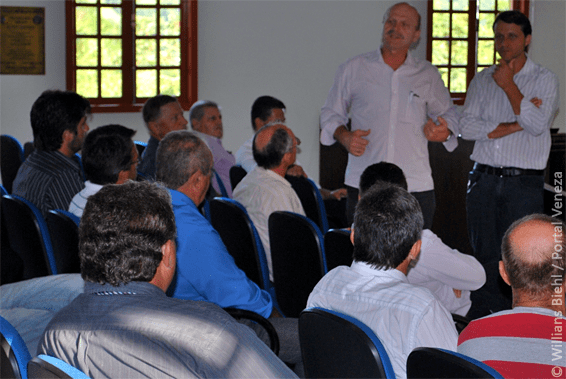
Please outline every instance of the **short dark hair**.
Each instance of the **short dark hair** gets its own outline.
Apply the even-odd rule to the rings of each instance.
[[[90,103],[87,99],[72,91],[48,90],[43,92],[33,105],[30,114],[30,118],[34,139],[34,146],[37,150],[44,151],[56,151],[62,146],[63,140],[63,134],[66,129],[75,134],[76,134],[78,125],[83,117],[90,115],[91,109]]]
[[[160,94],[151,98],[147,100],[143,107],[142,112],[143,118],[146,125],[150,123],[149,122],[158,120],[161,115],[161,109],[164,105],[179,101],[174,97],[167,95]]]
[[[157,184],[146,181],[142,182],[130,181],[121,185],[107,185],[88,199],[79,228],[79,252],[82,278],[87,281],[102,284],[108,283],[114,287],[134,281],[148,282],[152,280],[162,259],[162,246],[169,240],[175,241],[176,233],[175,219],[168,191]]]
[[[527,16],[521,12],[517,10],[508,10],[510,11],[505,11],[498,14],[491,28],[495,31],[496,24],[500,21],[511,24],[515,24],[519,26],[525,37],[532,34],[532,29],[531,24]]]
[[[280,100],[270,96],[261,96],[256,99],[253,104],[251,110],[251,117],[252,129],[255,130],[255,119],[258,118],[265,122],[269,118],[271,114],[273,109],[286,109],[285,104]]]
[[[193,133],[185,130],[169,132],[160,142],[156,154],[156,179],[169,188],[176,189],[182,186],[195,173],[199,170],[206,175],[210,175],[212,171],[212,162],[211,155],[205,142]]]
[[[189,121],[191,125],[191,129],[192,127],[192,119],[200,121],[204,115],[205,111],[205,109],[211,107],[219,109],[218,104],[212,101],[208,100],[199,100],[192,105],[189,111]]]
[[[354,260],[367,263],[378,269],[392,269],[397,267],[407,258],[413,245],[420,239],[423,226],[423,217],[419,203],[410,193],[396,185],[379,181],[363,195],[357,205],[354,216],[354,249],[353,256]]]
[[[293,149],[293,139],[284,128],[278,128],[273,134],[270,140],[262,149],[258,149],[256,145],[256,137],[267,128],[276,125],[271,123],[264,126],[258,130],[254,136],[252,147],[254,160],[255,160],[259,167],[266,169],[271,169],[278,166],[281,162],[285,154]]]
[[[541,295],[553,290],[551,284],[557,280],[561,285],[564,281],[565,275],[565,257],[566,247],[564,238],[559,242],[555,242],[552,250],[540,251],[542,259],[537,263],[526,262],[521,258],[517,251],[517,246],[511,242],[510,236],[516,228],[529,221],[538,221],[542,223],[547,223],[554,226],[561,225],[562,230],[566,230],[566,225],[562,222],[547,215],[541,214],[533,214],[524,217],[514,222],[506,232],[503,238],[501,247],[502,255],[502,259],[512,288],[526,292],[532,295]],[[553,259],[553,253],[560,252],[560,259]],[[555,250],[560,245],[560,251]]]
[[[132,138],[136,131],[117,124],[110,124],[95,129],[86,136],[82,151],[82,162],[86,177],[89,180],[93,183],[101,185],[117,183],[120,171],[128,171],[133,163],[132,149],[134,145]]]
[[[406,178],[401,168],[394,164],[387,162],[381,162],[367,166],[360,177],[359,187],[360,197],[378,181],[381,181],[398,185],[399,186],[406,190],[408,189]]]

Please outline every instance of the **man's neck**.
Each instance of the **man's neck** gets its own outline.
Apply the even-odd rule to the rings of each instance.
[[[67,145],[63,144],[58,150],[59,152],[69,158],[71,158],[74,156],[75,152],[70,149]]]
[[[552,310],[556,312],[560,312],[562,315],[566,315],[565,299],[563,293],[558,297],[551,297],[547,296],[543,298],[536,298],[528,294],[527,294],[513,290],[513,301],[512,308],[523,307],[544,308]]]
[[[288,167],[283,165],[280,165],[280,166],[270,169],[270,170],[279,175],[284,178],[287,171]]]
[[[524,66],[526,62],[527,58],[526,54],[524,52],[522,55],[512,60],[513,64],[512,65],[513,70],[513,74],[517,74]],[[509,64],[511,64],[511,62],[506,62]]]
[[[394,71],[398,69],[405,61],[408,54],[408,50],[390,50],[382,46],[381,52],[384,62],[391,67]]]

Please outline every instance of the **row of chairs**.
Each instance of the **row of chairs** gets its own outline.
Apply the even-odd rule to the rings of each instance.
[[[68,273],[80,273],[80,264],[78,254],[78,228],[79,218],[64,210],[50,210],[45,219],[35,205],[25,199],[15,195],[8,195],[2,186],[2,193],[1,208],[3,243],[8,244],[12,252],[20,258],[23,265],[23,271],[21,279],[28,279],[41,276]]]

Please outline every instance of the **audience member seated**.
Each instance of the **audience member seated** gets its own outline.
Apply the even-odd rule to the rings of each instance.
[[[231,378],[254,377],[293,377],[292,373],[251,330],[240,324],[214,303],[171,299],[164,294],[174,276],[176,263],[175,242],[176,233],[175,218],[168,192],[155,183],[130,181],[122,185],[108,185],[89,198],[80,225],[80,254],[82,273],[85,283],[85,291],[55,315],[42,335],[37,353],[57,357],[93,377],[123,378],[144,377],[152,378],[165,377],[220,377]]]
[[[223,129],[222,116],[219,108],[217,104],[211,101],[205,100],[201,100],[194,103],[190,109],[189,114],[189,118],[192,128],[196,135],[205,141],[213,155],[214,165],[214,169],[220,178],[228,197],[232,197],[232,191],[229,172],[231,167],[235,165],[235,159],[231,152],[226,151],[222,144]],[[215,191],[220,194],[222,193],[220,185],[217,180],[217,178],[213,178],[212,185]]]
[[[34,139],[34,150],[20,167],[13,184],[13,194],[23,197],[35,205],[45,216],[50,209],[68,209],[72,197],[84,188],[84,182],[79,161],[75,155],[82,147],[84,139],[89,129],[87,122],[91,110],[89,101],[76,93],[69,91],[50,90],[44,92],[34,103],[31,110],[30,116]]]
[[[458,336],[451,315],[436,297],[426,288],[410,284],[406,276],[411,262],[417,259],[422,243],[420,239],[423,225],[423,216],[418,202],[413,196],[399,186],[386,183],[379,183],[365,193],[357,204],[351,238],[354,245],[353,262],[350,267],[340,266],[332,270],[316,285],[307,302],[307,307],[320,307],[338,311],[358,319],[374,331],[383,344],[398,378],[406,377],[406,359],[414,348],[423,346],[455,350]]]
[[[447,246],[430,229],[423,229],[421,237],[422,243],[420,256],[409,268],[407,276],[409,283],[426,287],[439,299],[449,312],[465,316],[471,307],[470,293],[484,285],[486,278],[485,271],[480,263],[472,256],[461,253]],[[407,182],[402,170],[394,164],[386,162],[380,162],[366,168],[360,178],[359,188],[361,196],[374,184],[379,181],[395,184],[407,190]]]
[[[120,125],[105,125],[90,132],[85,139],[82,151],[82,162],[87,181],[83,190],[74,196],[69,207],[69,212],[81,217],[88,198],[99,191],[105,184],[121,184],[129,180],[135,180],[137,173],[138,153],[132,138],[136,131]]]
[[[190,131],[178,131],[169,134],[161,141],[157,153],[157,180],[167,186],[171,194],[177,229],[177,265],[176,274],[167,292],[172,298],[209,301],[224,308],[231,307],[252,311],[270,319],[279,336],[281,348],[279,356],[286,362],[298,365],[296,372],[301,373],[302,367],[298,334],[298,326],[297,319],[281,318],[273,307],[273,302],[268,292],[262,290],[237,267],[233,258],[228,252],[219,235],[206,218],[196,208],[204,199],[209,186],[213,167],[212,155],[205,142]],[[259,326],[252,324],[255,331]]]
[[[292,131],[285,125],[278,123],[264,125],[256,134],[253,141],[253,153],[257,166],[243,178],[234,190],[233,197],[245,207],[258,232],[265,251],[271,281],[273,281],[273,274],[269,240],[268,219],[271,214],[276,211],[289,211],[305,216],[305,212],[297,195],[290,184],[284,177],[289,167],[295,162],[297,141]]]
[[[513,305],[511,310],[504,310],[471,322],[461,334],[458,343],[458,352],[479,360],[494,368],[506,378],[551,378],[564,377],[566,365],[564,351],[566,318],[565,313],[565,257],[564,222],[542,214],[532,214],[513,223],[504,235],[501,248],[503,260],[499,262],[500,275],[507,284],[511,286]]]
[[[152,180],[155,178],[156,166],[155,162],[156,154],[159,142],[168,132],[179,130],[183,130],[187,128],[187,121],[184,117],[183,109],[175,97],[167,95],[158,95],[147,100],[142,110],[143,118],[150,135],[147,145],[142,154],[138,170],[145,178]]]

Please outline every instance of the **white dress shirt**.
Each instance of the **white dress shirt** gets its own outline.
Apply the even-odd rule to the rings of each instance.
[[[233,198],[242,204],[246,209],[257,230],[264,248],[268,265],[270,278],[273,282],[272,260],[271,259],[269,238],[268,219],[271,214],[276,211],[287,211],[296,213],[306,216],[299,198],[289,182],[284,178],[272,171],[257,167],[248,173],[236,187],[233,193]]]
[[[458,337],[451,315],[428,289],[410,284],[403,273],[395,269],[374,269],[368,264],[354,261],[351,266],[340,266],[332,270],[316,285],[307,302],[307,307],[321,307],[341,312],[357,319],[373,330],[383,344],[388,354],[397,378],[406,378],[406,359],[413,349],[421,346],[442,348],[455,351]]]
[[[410,283],[428,288],[441,302],[449,312],[465,316],[471,307],[470,292],[476,290],[485,284],[486,278],[485,270],[475,257],[460,252],[445,245],[439,237],[426,228],[422,233],[421,238],[422,242],[421,251],[415,264],[409,270],[407,278]],[[454,289],[461,290],[461,298],[455,296]]]
[[[85,181],[85,188],[75,195],[71,201],[69,208],[69,212],[75,215],[80,218],[83,214],[84,208],[89,197],[97,193],[103,186],[98,184],[93,183],[89,181]]]
[[[473,152],[470,158],[476,162],[496,167],[516,167],[526,169],[545,169],[551,146],[550,128],[557,112],[559,99],[558,86],[558,80],[555,74],[541,66],[534,63],[529,57],[520,71],[514,75],[513,80],[524,97],[520,106],[520,115],[515,115],[510,102],[504,91],[495,82],[492,76],[495,66],[488,67],[476,75],[469,86],[459,129],[464,139],[476,140]],[[496,139],[490,139],[486,136],[502,122],[517,122],[524,130]],[[542,103],[538,109],[530,100],[535,97],[541,99]]]
[[[244,168],[248,172],[252,171],[257,165],[253,157],[253,152],[252,148],[254,135],[252,137],[243,143],[241,147],[237,151],[235,155],[236,164]]]
[[[359,157],[349,154],[345,178],[345,184],[358,189],[360,176],[365,168],[372,164],[384,161],[398,165],[406,175],[409,191],[414,192],[428,191],[434,189],[428,155],[428,142],[424,135],[423,129],[428,117],[435,119],[442,115],[448,123],[448,127],[457,135],[457,116],[449,92],[445,87],[438,70],[427,61],[418,60],[409,52],[404,63],[395,71],[385,63],[379,49],[356,57],[341,65],[337,71],[334,84],[321,111],[321,144],[328,145],[335,143],[334,132],[341,125],[346,125],[350,116],[352,130],[372,130],[366,138],[369,142],[363,155]],[[444,145],[450,152],[457,147],[457,138],[451,138]]]

